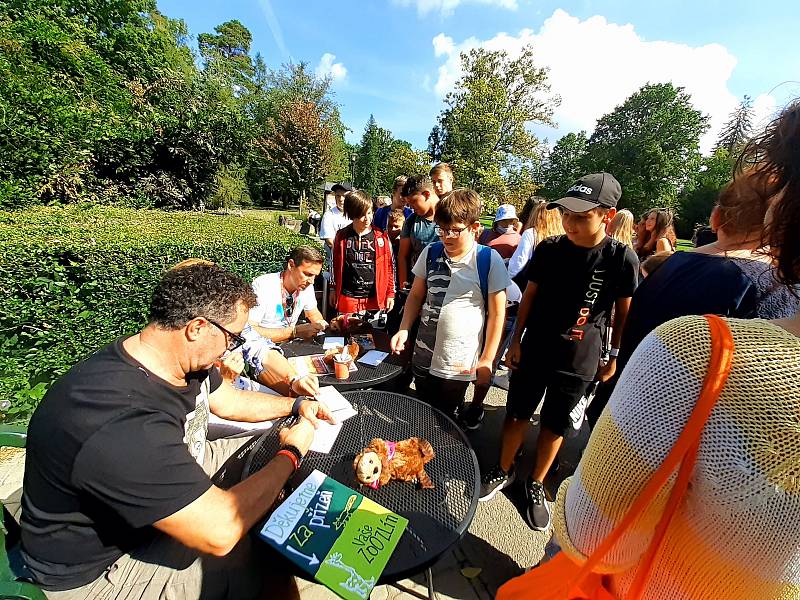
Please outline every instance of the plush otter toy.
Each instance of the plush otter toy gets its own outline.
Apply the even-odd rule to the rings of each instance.
[[[433,483],[425,470],[424,465],[435,457],[435,453],[430,443],[424,439],[414,437],[400,442],[390,442],[377,438],[372,439],[368,447],[356,456],[353,464],[357,479],[360,483],[376,489],[394,479],[411,482],[419,482],[422,488],[435,488]]]

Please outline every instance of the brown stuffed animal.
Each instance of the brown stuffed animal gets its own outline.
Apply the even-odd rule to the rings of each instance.
[[[334,361],[334,356],[337,354],[341,354],[344,350],[344,346],[337,346],[326,351],[323,359],[326,364],[333,365]],[[347,346],[348,352],[354,362],[359,355],[360,349],[357,343],[353,342]]]
[[[431,488],[435,487],[425,470],[424,465],[435,457],[435,453],[430,443],[425,439],[414,437],[400,442],[390,442],[377,438],[372,439],[368,447],[356,456],[353,465],[358,481],[375,489],[394,479],[402,481],[418,481],[422,488]]]

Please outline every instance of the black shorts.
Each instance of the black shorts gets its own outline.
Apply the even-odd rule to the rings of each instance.
[[[586,392],[591,382],[577,375],[558,371],[547,366],[528,363],[511,372],[507,404],[507,417],[519,420],[528,420],[532,417],[539,402],[544,395],[544,401],[540,415],[541,426],[558,435],[563,436],[567,435],[573,427],[570,414]]]
[[[469,381],[445,379],[431,374],[421,369],[413,368],[415,386],[418,398],[424,402],[442,411],[450,417],[455,418],[457,412],[461,410],[464,402],[466,392],[469,386]]]

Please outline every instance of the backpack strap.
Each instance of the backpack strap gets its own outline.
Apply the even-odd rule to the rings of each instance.
[[[491,265],[491,255],[494,250],[492,248],[478,244],[477,247],[477,257],[476,257],[480,288],[484,303],[484,307],[488,309],[488,282]],[[429,273],[433,264],[441,257],[444,251],[444,244],[440,241],[431,243],[428,247],[426,265],[426,272]]]
[[[489,273],[491,266],[491,256],[493,249],[487,246],[478,244],[477,251],[477,266],[481,291],[485,309],[488,310],[488,283]]]
[[[444,249],[444,245],[442,241],[437,241],[428,245],[427,249],[426,270],[426,275],[430,272],[432,267],[438,259],[442,256]]]

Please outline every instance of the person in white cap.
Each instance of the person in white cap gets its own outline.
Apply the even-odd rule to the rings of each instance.
[[[480,244],[494,248],[501,256],[506,261],[510,259],[519,243],[521,238],[517,226],[519,222],[516,213],[515,207],[510,204],[503,204],[498,207],[495,217],[492,229],[484,231],[478,240]]]

